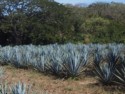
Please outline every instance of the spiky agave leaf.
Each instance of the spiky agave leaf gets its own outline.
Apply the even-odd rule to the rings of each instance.
[[[78,76],[82,71],[83,73],[83,68],[87,63],[87,58],[88,58],[86,53],[82,54],[81,54],[77,51],[76,50],[72,50],[68,55],[67,53],[67,57],[64,61],[63,65],[65,69],[66,74],[65,75],[69,77],[74,77]]]
[[[52,74],[57,75],[58,75],[58,76],[62,74],[62,61],[60,61],[55,58],[56,59],[51,59],[50,63],[51,62],[50,64],[49,62],[48,68]]]
[[[31,93],[30,90],[31,87],[27,87],[26,84],[20,82],[11,88],[12,90],[12,94],[30,94]]]
[[[119,68],[118,66],[115,73],[114,74],[117,79],[114,80],[114,82],[122,85],[125,85],[125,57],[121,57],[120,64]]]
[[[41,72],[46,72],[47,68],[46,70],[46,66],[49,61],[47,58],[47,56],[43,55],[40,56],[36,59],[35,60],[34,64],[35,63],[36,70],[37,69]]]
[[[101,47],[97,47],[94,54],[94,63],[95,67],[99,67],[99,64],[102,63],[103,60],[103,56]]]
[[[110,69],[110,65],[108,63],[104,63],[101,67],[101,71],[103,73],[100,75],[101,81],[103,81],[104,84],[108,84],[112,82],[113,73],[111,67]]]
[[[63,58],[62,59],[63,55],[63,53],[59,48],[56,50],[54,50],[53,54],[51,54],[47,57],[49,57],[49,64],[48,62],[46,67],[52,74],[57,75],[58,75],[58,76],[62,74],[62,70]]]
[[[7,84],[6,83],[2,84],[4,83],[0,83],[0,94],[9,94],[9,89]]]
[[[107,59],[105,62],[104,58],[101,57],[103,57],[99,50],[98,50],[96,54],[95,55],[94,64],[95,68],[95,72],[98,77],[99,77],[101,82],[104,84],[106,84],[106,85],[111,83],[113,80],[114,75],[113,74],[115,70],[116,64],[119,57],[116,55],[118,54],[114,55],[116,54],[112,52],[114,51],[109,51],[109,53],[107,53]]]
[[[23,61],[24,61],[23,55],[22,51],[23,52],[20,48],[21,47],[16,46],[18,47],[14,47],[13,50],[14,54],[11,60],[11,64],[12,64],[16,67],[18,68],[26,66]]]
[[[102,68],[100,64],[103,63],[103,57],[100,50],[97,48],[96,51],[94,58],[94,61],[95,73],[101,80],[102,82],[106,80],[105,79],[103,76],[103,71],[102,70],[103,66]]]
[[[11,60],[14,53],[12,53],[12,47],[8,46],[1,48],[0,55],[0,60],[2,64],[5,63],[3,64],[8,64]]]
[[[120,60],[120,49],[118,47],[114,46],[110,47],[109,46],[109,50],[107,55],[107,59],[110,64],[110,66],[111,64],[113,68],[116,64],[117,63],[118,63],[119,58]]]

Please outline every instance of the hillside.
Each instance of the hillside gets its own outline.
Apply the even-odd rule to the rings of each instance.
[[[125,43],[125,37],[124,39],[125,33],[125,4],[111,2],[113,3],[94,3],[88,6],[86,4],[82,3],[76,4],[75,6],[69,5],[63,5],[56,2],[52,0],[53,1],[47,0],[42,0],[44,1],[39,0],[35,1],[29,0],[29,2],[19,1],[13,1],[13,0],[8,2],[0,2],[0,44],[3,45],[16,45],[33,44],[37,45],[41,44],[41,45],[57,43],[62,44],[70,42],[75,43],[110,43],[114,42],[119,43]]]

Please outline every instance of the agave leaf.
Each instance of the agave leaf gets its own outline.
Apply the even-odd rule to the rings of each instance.
[[[115,73],[114,74],[115,76],[118,80],[113,81],[116,83],[118,83],[124,85],[125,85],[125,63],[124,58],[121,58],[121,64],[120,68],[117,68]]]
[[[26,85],[20,82],[19,83],[12,87],[12,94],[26,94]]]
[[[122,78],[119,76],[115,74],[114,74],[120,81],[125,82],[124,78]]]

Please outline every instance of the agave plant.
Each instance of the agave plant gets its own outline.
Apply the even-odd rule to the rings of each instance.
[[[83,54],[81,54],[77,51],[76,50],[72,50],[71,52],[67,54],[67,57],[64,61],[63,65],[65,69],[64,68],[65,74],[67,77],[75,77],[81,75],[79,74],[83,72],[83,68],[87,63],[88,57],[88,53],[87,52]]]
[[[16,67],[21,68],[19,67],[24,67],[25,65],[23,61],[23,56],[22,51],[19,47],[15,47],[14,49],[13,47],[13,51],[14,53],[11,59],[11,64],[12,64]]]
[[[125,85],[125,57],[121,57],[121,58],[120,62],[119,67],[116,68],[116,72],[114,74],[116,78],[114,81],[116,83],[123,85]]]
[[[0,86],[0,94],[9,94],[9,89],[7,84],[5,84],[1,83]]]
[[[62,74],[62,61],[59,60],[55,58],[56,59],[51,59],[51,60],[47,67],[48,67],[49,71],[53,74],[58,76]]]
[[[49,57],[49,64],[48,62],[46,67],[48,70],[49,71],[53,74],[59,76],[62,74],[62,67],[63,61],[62,56],[63,58],[63,52],[62,51],[58,49],[57,51],[53,52],[53,54],[51,54],[47,57]]]
[[[35,65],[36,69],[37,69],[41,72],[45,72],[47,70],[46,67],[46,66],[49,61],[45,55],[43,55],[37,58],[35,58],[35,63],[34,61]]]
[[[12,50],[12,48],[8,46],[1,48],[0,55],[0,62],[3,64],[7,64],[11,61],[13,54],[11,50]]]
[[[103,52],[101,50],[97,49],[96,52],[94,60],[95,71],[96,75],[100,78],[100,80],[103,84],[107,84],[106,85],[111,83],[113,81],[114,75],[116,64],[118,62],[119,58],[118,54],[116,54],[114,50],[111,50],[107,53],[106,54],[107,57],[106,60],[104,58],[101,52]]]
[[[22,83],[19,82],[19,83],[14,86],[13,86],[9,88],[9,86],[5,83],[6,84],[1,83],[0,86],[0,94],[31,94],[30,89],[30,87],[26,87],[26,85]]]
[[[11,88],[12,90],[12,94],[30,94],[30,87],[27,88],[25,84],[20,82]]]
[[[4,82],[0,81],[0,94],[7,94],[8,92],[8,88],[7,84],[3,84],[3,83]],[[4,70],[1,66],[0,69],[0,79],[4,76]]]

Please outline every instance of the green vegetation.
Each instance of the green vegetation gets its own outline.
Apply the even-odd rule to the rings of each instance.
[[[96,3],[92,4],[87,7],[79,7],[68,5],[62,5],[52,0],[21,0],[1,0],[0,3],[0,44],[3,45],[13,45],[32,44],[37,44],[64,43],[71,42],[78,43],[76,42],[85,43],[111,43],[109,42],[125,43],[125,37],[124,39],[125,29],[125,6],[124,4],[116,3],[110,3],[112,4],[104,3]]]

